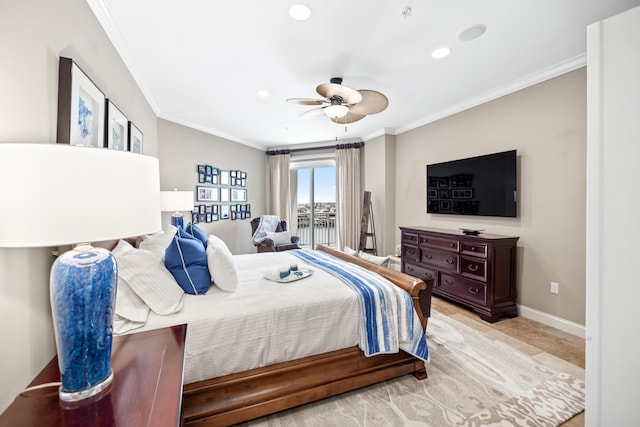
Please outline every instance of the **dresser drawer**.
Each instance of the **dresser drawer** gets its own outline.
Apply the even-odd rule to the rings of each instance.
[[[419,238],[417,233],[402,232],[402,242],[405,243],[416,245],[418,245]]]
[[[454,273],[458,271],[459,256],[456,254],[439,250],[428,248],[420,248],[420,262],[434,267],[440,270],[446,270]]]
[[[409,245],[403,244],[402,247],[402,253],[401,255],[403,260],[405,259],[409,261],[413,261],[418,262],[420,261],[419,248],[416,246]]]
[[[480,243],[468,241],[461,241],[461,254],[470,255],[486,258],[488,251],[488,245],[485,243]]]
[[[463,299],[466,301],[484,305],[486,304],[486,287],[484,284],[475,282],[459,277],[442,273],[440,274],[439,289],[440,290]]]
[[[436,271],[422,266],[418,266],[407,262],[404,266],[404,273],[412,276],[422,280],[428,279],[432,279],[436,280],[436,275],[437,275]]]
[[[424,235],[420,234],[419,237],[419,246],[440,249],[454,252],[458,252],[459,248],[459,240],[452,238],[434,237],[430,235]]]
[[[461,256],[460,265],[460,272],[463,276],[478,280],[485,282],[487,281],[487,259],[476,258],[465,256]]]

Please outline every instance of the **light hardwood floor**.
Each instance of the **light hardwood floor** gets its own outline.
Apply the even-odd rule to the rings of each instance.
[[[478,328],[493,329],[531,346],[535,347],[541,351],[546,352],[580,367],[585,368],[585,343],[583,339],[532,320],[521,317],[511,318],[503,318],[492,324],[481,320],[478,315],[471,310],[436,296],[432,300],[433,309],[441,313],[452,317]],[[565,427],[584,427],[584,411],[561,425]]]

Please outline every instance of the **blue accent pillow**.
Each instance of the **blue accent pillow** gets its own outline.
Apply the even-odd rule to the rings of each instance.
[[[208,267],[208,262],[205,248],[200,240],[190,235],[181,229],[178,229],[172,241],[165,251],[165,266],[173,276],[178,284],[186,293],[198,295],[206,293],[211,284],[211,279]]]
[[[194,224],[193,223],[189,223],[185,228],[184,226],[184,231],[193,237],[194,237],[201,241],[206,249],[208,243],[208,239],[205,233],[198,227]]]

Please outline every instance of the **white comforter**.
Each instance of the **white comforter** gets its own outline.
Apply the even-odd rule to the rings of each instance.
[[[187,323],[186,352],[184,382],[188,383],[349,347],[358,344],[359,304],[356,294],[340,280],[321,270],[307,265],[300,259],[286,252],[234,255],[239,274],[239,289],[233,293],[223,292],[213,285],[206,295],[184,295],[184,308],[178,313],[166,316],[151,313],[145,325],[134,332]],[[263,278],[264,273],[276,267],[296,264],[302,268],[311,268],[315,271],[310,277],[290,283],[277,283]]]

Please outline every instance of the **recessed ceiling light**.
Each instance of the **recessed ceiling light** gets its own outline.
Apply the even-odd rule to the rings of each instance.
[[[260,90],[257,92],[257,96],[261,98],[267,98],[269,96],[269,92],[265,90]]]
[[[468,41],[473,40],[483,35],[486,31],[487,27],[481,24],[479,24],[470,27],[464,30],[457,36],[460,41]]]
[[[440,47],[442,48],[435,49],[432,53],[432,57],[436,59],[438,59],[443,58],[447,56],[451,53],[451,49],[447,47]]]
[[[289,13],[292,18],[296,20],[302,21],[306,20],[310,17],[311,13],[311,9],[307,6],[302,4],[296,4],[291,7]]]

